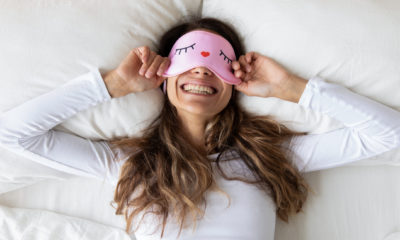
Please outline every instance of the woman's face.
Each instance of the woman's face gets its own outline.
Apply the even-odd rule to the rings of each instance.
[[[188,113],[200,115],[209,119],[211,118],[224,109],[227,105],[231,97],[233,89],[232,85],[226,83],[220,79],[211,71],[205,67],[196,67],[179,75],[167,78],[167,94],[170,101],[177,109],[178,114],[186,114]]]

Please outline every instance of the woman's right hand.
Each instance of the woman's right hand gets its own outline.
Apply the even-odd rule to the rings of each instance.
[[[117,68],[110,71],[104,75],[104,81],[110,94],[114,98],[124,96],[130,93],[133,93],[145,91],[159,87],[165,78],[161,76],[169,66],[170,62],[169,58],[165,57],[162,57],[153,51],[150,50],[148,46],[143,46],[131,50],[125,59],[121,62]]]

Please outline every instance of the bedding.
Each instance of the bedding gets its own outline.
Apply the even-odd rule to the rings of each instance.
[[[329,81],[343,85],[356,92],[394,108],[400,111],[400,67],[399,25],[400,21],[400,3],[394,0],[380,1],[335,0],[321,1],[317,0],[259,1],[198,0],[118,1],[93,0],[89,1],[45,1],[35,0],[27,2],[8,0],[0,0],[0,69],[1,75],[0,108],[2,112],[49,91],[83,73],[90,67],[98,67],[104,72],[116,67],[130,49],[142,45],[148,45],[154,49],[162,32],[187,15],[213,16],[231,22],[241,35],[248,51],[258,51],[273,58],[293,72],[305,78],[317,75]],[[349,166],[309,173],[305,175],[314,191],[310,196],[303,212],[292,217],[289,224],[277,221],[275,239],[328,239],[373,239],[393,240],[400,235],[400,169],[400,149],[357,162]],[[117,232],[125,227],[122,216],[115,216],[113,208],[109,204],[113,196],[113,187],[107,183],[66,173],[43,166],[0,148],[0,202],[3,215],[9,210],[16,214],[7,215],[7,222],[18,222],[18,214],[29,216],[22,209],[31,208],[45,213],[56,212],[62,223],[68,216],[110,226]],[[132,94],[81,113],[56,127],[60,130],[95,140],[137,135],[157,113],[162,99],[162,91],[151,91],[146,93]],[[274,99],[241,96],[241,103],[248,110],[258,114],[270,114],[291,128],[316,133],[321,133],[342,127],[339,123],[323,115],[301,108],[295,104]],[[80,230],[70,230],[77,237]],[[80,222],[81,226],[89,226],[89,223]],[[9,228],[2,225],[1,231]]]
[[[68,240],[72,239],[87,240],[91,240],[95,239],[100,240],[131,240],[130,236],[126,234],[123,230],[118,229],[81,218],[72,217],[44,210],[35,209],[13,208],[4,206],[0,206],[0,218],[1,224],[0,233],[1,239],[38,240]]]

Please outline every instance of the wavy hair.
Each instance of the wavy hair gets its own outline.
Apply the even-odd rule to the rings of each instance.
[[[256,116],[244,111],[238,103],[238,96],[233,89],[232,96],[227,106],[210,121],[206,127],[205,138],[206,153],[190,144],[188,137],[183,132],[182,126],[175,107],[171,104],[166,94],[162,110],[156,119],[145,129],[141,137],[113,139],[109,141],[112,151],[122,150],[129,156],[122,166],[113,201],[117,203],[116,215],[124,213],[127,223],[126,230],[128,234],[134,218],[144,211],[155,214],[162,223],[161,237],[163,236],[168,217],[174,213],[175,219],[180,222],[179,236],[184,226],[186,216],[191,215],[195,229],[197,217],[203,217],[205,211],[200,207],[206,204],[205,193],[209,191],[217,191],[223,193],[229,197],[222,189],[218,187],[213,176],[213,167],[208,155],[218,153],[215,162],[219,173],[227,180],[238,180],[256,185],[271,196],[275,203],[278,217],[287,222],[290,212],[300,212],[306,199],[309,188],[301,174],[289,159],[289,150],[284,143],[294,136],[302,134],[291,130],[267,116]],[[196,18],[174,26],[161,37],[158,53],[162,56],[168,56],[170,50],[177,39],[182,35],[194,29],[205,28],[217,32],[231,43],[235,51],[237,59],[244,54],[244,49],[238,36],[233,27],[228,24],[213,18]],[[253,174],[256,180],[238,177],[229,177],[224,171],[220,164],[222,154],[229,151],[235,151]]]

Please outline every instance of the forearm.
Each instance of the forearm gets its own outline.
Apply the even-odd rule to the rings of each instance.
[[[303,171],[311,171],[324,169],[338,166],[365,158],[371,157],[400,146],[400,112],[397,111],[366,97],[353,92],[343,86],[326,82],[321,77],[312,77],[309,81],[298,103],[301,106],[326,115],[343,123],[344,127],[321,134],[311,134],[295,137],[292,142],[292,148],[295,155],[295,161]]]
[[[78,113],[108,101],[111,99],[100,73],[97,68],[93,68],[91,71],[67,82],[61,86],[11,109],[0,116],[0,145],[6,149],[26,158],[49,167],[72,174],[89,177],[94,177],[103,180],[105,179],[115,185],[117,180],[120,163],[114,161],[115,157],[106,140],[97,141],[84,138],[77,135],[53,129],[52,128],[70,118]]]
[[[18,139],[40,135],[74,115],[82,111],[106,101],[111,98],[100,78],[100,73],[96,70],[82,75],[51,91],[28,101],[2,114],[0,118],[0,138],[5,140]]]

